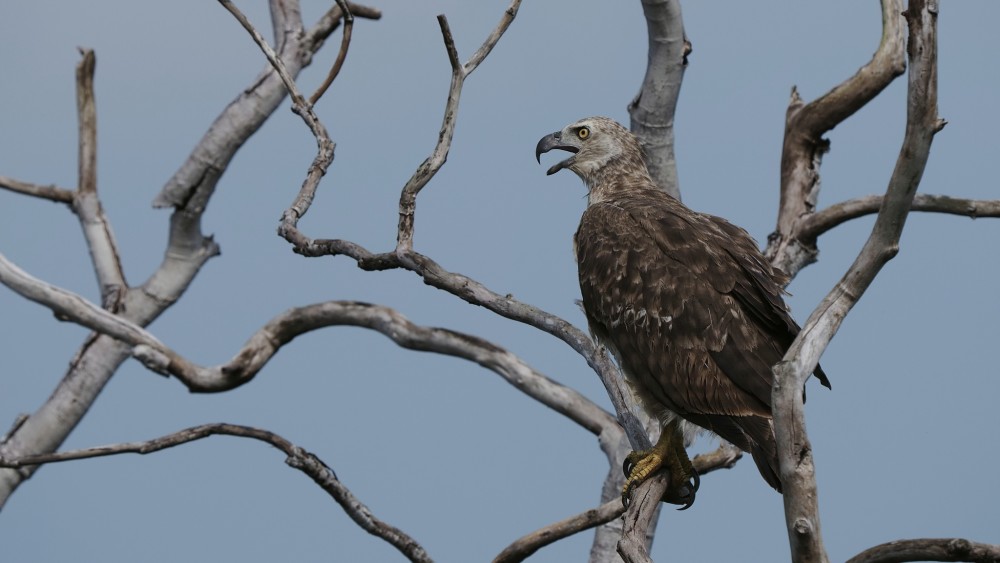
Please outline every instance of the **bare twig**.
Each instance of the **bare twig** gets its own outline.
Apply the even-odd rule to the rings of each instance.
[[[225,435],[249,438],[267,443],[287,454],[286,464],[306,474],[335,500],[355,522],[369,533],[385,540],[413,562],[428,563],[432,561],[424,549],[412,538],[400,530],[375,517],[371,510],[353,495],[349,489],[340,481],[333,470],[315,455],[272,432],[258,428],[222,423],[213,423],[193,427],[147,441],[123,443],[71,451],[32,455],[10,459],[0,459],[0,467],[15,468],[128,453],[148,454],[215,435]]]
[[[97,139],[96,108],[94,92],[94,77],[96,58],[93,50],[81,49],[82,58],[76,70],[79,141],[79,168],[78,191],[71,207],[78,217],[88,246],[102,297],[102,306],[113,313],[119,310],[124,298],[127,286],[120,256],[110,223],[106,216],[97,191]]]
[[[898,251],[898,244],[902,229],[927,161],[933,137],[945,124],[937,115],[936,1],[912,0],[906,15],[909,26],[908,52],[910,69],[908,82],[907,123],[903,144],[886,192],[885,199],[872,232],[857,258],[845,275],[814,311],[780,363],[774,369],[773,405],[787,528],[793,562],[827,562],[821,534],[812,450],[805,427],[801,388],[845,317],[881,269]]]
[[[97,150],[96,106],[94,95],[94,75],[96,64],[96,59],[93,49],[79,49],[82,57],[76,68],[78,120],[79,138],[79,155],[78,159],[79,173],[78,191],[85,193],[96,191],[97,181]]]
[[[902,0],[882,0],[882,34],[880,44],[872,59],[851,77],[809,104],[805,104],[799,96],[797,89],[793,88],[787,112],[781,162],[780,202],[776,230],[770,236],[765,254],[774,265],[792,277],[803,267],[815,261],[817,253],[816,247],[801,239],[798,233],[800,220],[814,211],[819,191],[821,158],[830,145],[822,136],[866,104],[905,71],[903,22],[901,16]]]
[[[804,218],[799,230],[799,236],[804,240],[814,239],[824,233],[849,220],[878,212],[883,202],[883,195],[869,195],[835,204]],[[918,194],[914,197],[910,211],[931,212],[965,216],[975,219],[982,217],[1000,217],[1000,200],[978,200],[959,198],[941,195]]]
[[[354,19],[346,0],[337,0],[337,4],[341,9],[344,27],[341,46],[336,59],[328,75],[322,84],[309,99],[309,105],[315,105],[339,74],[346,57],[352,36]]]
[[[576,533],[587,530],[610,521],[621,515],[625,509],[620,498],[606,502],[598,507],[567,518],[534,531],[520,538],[508,546],[494,559],[492,563],[518,563],[524,560],[541,548]]]
[[[404,264],[412,261],[409,255],[413,249],[413,237],[416,197],[423,188],[436,174],[446,161],[453,137],[457,119],[458,108],[465,79],[476,69],[491,51],[515,18],[522,0],[512,0],[498,24],[483,43],[464,65],[461,64],[447,20],[444,15],[439,15],[438,20],[443,39],[452,69],[452,74],[442,123],[438,136],[438,140],[431,154],[417,169],[402,189],[399,206],[399,216],[396,253]]]
[[[44,186],[17,180],[4,176],[0,176],[0,189],[5,189],[13,192],[49,200],[59,203],[72,204],[74,197],[74,192],[54,185],[50,185]]]
[[[646,73],[640,91],[629,105],[630,128],[640,141],[651,176],[659,187],[675,198],[680,199],[680,193],[674,149],[673,127],[676,108],[691,46],[685,34],[679,0],[643,0],[642,5],[647,26],[648,42],[648,52]]]
[[[330,34],[339,27],[344,12],[340,4],[336,2],[317,22],[313,27],[305,33],[303,44],[312,51],[316,51]],[[377,20],[381,18],[382,12],[378,9],[346,1],[347,8],[352,17]]]
[[[1000,559],[1000,545],[985,544],[959,538],[921,539],[900,540],[884,543],[866,550],[848,560],[847,563],[898,563],[918,561],[997,563]]]

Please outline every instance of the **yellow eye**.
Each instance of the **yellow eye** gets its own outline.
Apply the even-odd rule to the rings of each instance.
[[[590,131],[588,127],[583,127],[579,129],[577,134],[580,139],[586,139],[590,136]]]

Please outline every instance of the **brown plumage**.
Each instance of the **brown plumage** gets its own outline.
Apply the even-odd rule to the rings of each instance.
[[[589,188],[589,203],[574,239],[584,311],[594,336],[612,351],[645,411],[665,423],[676,416],[715,433],[752,455],[763,478],[777,490],[781,490],[771,412],[772,366],[780,361],[799,330],[782,300],[784,276],[771,267],[747,232],[723,219],[693,211],[657,188],[647,172],[638,142],[628,130],[608,118],[596,117],[579,121],[539,141],[537,154],[556,148],[576,153],[548,170],[550,174],[566,167],[578,174]],[[829,388],[829,382],[819,366],[814,375]]]

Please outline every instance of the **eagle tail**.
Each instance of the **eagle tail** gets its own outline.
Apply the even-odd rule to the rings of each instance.
[[[749,416],[740,418],[738,424],[746,435],[749,443],[747,450],[753,458],[761,475],[770,486],[781,494],[782,488],[777,450],[772,419],[758,416]]]
[[[754,444],[751,448],[750,452],[755,462],[760,473],[770,486],[780,493],[782,492],[782,485],[779,474],[779,467],[776,449],[776,444],[773,439],[763,444]]]

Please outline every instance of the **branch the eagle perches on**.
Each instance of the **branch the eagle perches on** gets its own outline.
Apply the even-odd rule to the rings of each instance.
[[[634,414],[616,367],[588,335],[563,319],[493,290],[462,274],[450,272],[414,249],[416,198],[444,164],[452,142],[464,82],[487,57],[516,17],[521,1],[512,0],[482,45],[463,64],[445,15],[437,17],[452,74],[437,144],[401,190],[396,247],[376,254],[348,240],[308,238],[297,226],[314,201],[322,177],[333,163],[335,146],[314,108],[347,60],[355,17],[379,19],[378,10],[340,0],[307,31],[295,0],[270,0],[276,46],[272,47],[230,0],[219,0],[249,33],[268,59],[268,68],[222,113],[153,203],[174,209],[164,265],[141,287],[127,284],[111,227],[101,208],[96,173],[96,115],[93,92],[94,53],[86,50],[76,72],[79,125],[79,181],[75,190],[0,177],[1,188],[69,205],[81,222],[101,294],[100,305],[33,277],[0,255],[0,282],[66,319],[94,330],[77,355],[63,383],[39,411],[21,419],[0,443],[0,504],[41,464],[129,452],[148,453],[220,433],[265,441],[286,453],[288,464],[304,472],[332,496],[359,525],[389,542],[411,561],[431,561],[417,541],[374,517],[318,458],[270,431],[224,424],[202,425],[142,443],[54,453],[120,364],[131,355],[155,372],[175,377],[194,392],[221,392],[248,383],[281,348],[298,335],[327,326],[358,326],[381,332],[400,346],[464,358],[497,373],[521,391],[596,435],[610,465],[601,505],[514,540],[495,561],[521,561],[545,545],[582,530],[598,527],[590,560],[608,561],[618,552],[628,561],[649,561],[648,552],[666,478],[644,482],[622,520],[620,462],[629,449],[649,447],[648,423]],[[828,93],[806,105],[794,90],[786,118],[778,225],[767,246],[769,259],[792,276],[814,259],[818,236],[854,217],[879,212],[872,234],[849,271],[814,312],[783,362],[775,368],[775,424],[782,450],[786,518],[793,561],[825,561],[811,453],[798,390],[851,307],[896,249],[905,217],[910,210],[956,213],[973,217],[1000,217],[1000,203],[915,194],[934,134],[945,125],[936,114],[936,1],[913,0],[902,18],[901,0],[882,0],[883,40],[871,61]],[[410,270],[426,283],[497,314],[551,334],[580,354],[603,381],[617,414],[612,415],[573,390],[545,377],[511,352],[473,335],[416,325],[388,306],[332,300],[286,310],[258,329],[230,362],[212,368],[196,365],[143,329],[179,298],[207,260],[219,253],[214,241],[200,232],[200,220],[218,181],[237,150],[278,106],[286,92],[317,143],[317,153],[292,204],[282,215],[277,232],[303,257],[347,255],[366,271]],[[884,195],[847,201],[816,211],[821,158],[829,143],[821,137],[876,96],[907,67],[903,46],[910,45],[907,129],[900,156]],[[650,167],[662,188],[679,196],[673,145],[673,119],[691,44],[684,32],[679,0],[645,0],[642,5],[649,36],[649,59],[642,88],[629,107],[633,128],[652,160]],[[864,551],[856,561],[878,561],[888,557],[952,557],[956,553],[996,558],[1000,548],[956,539],[893,542]],[[294,81],[326,39],[342,24],[343,34],[338,55],[323,84],[307,100]],[[741,454],[725,444],[718,451],[693,459],[700,473],[733,466]],[[110,358],[103,370],[91,371],[94,357]],[[56,420],[65,422],[54,434],[45,432]]]

